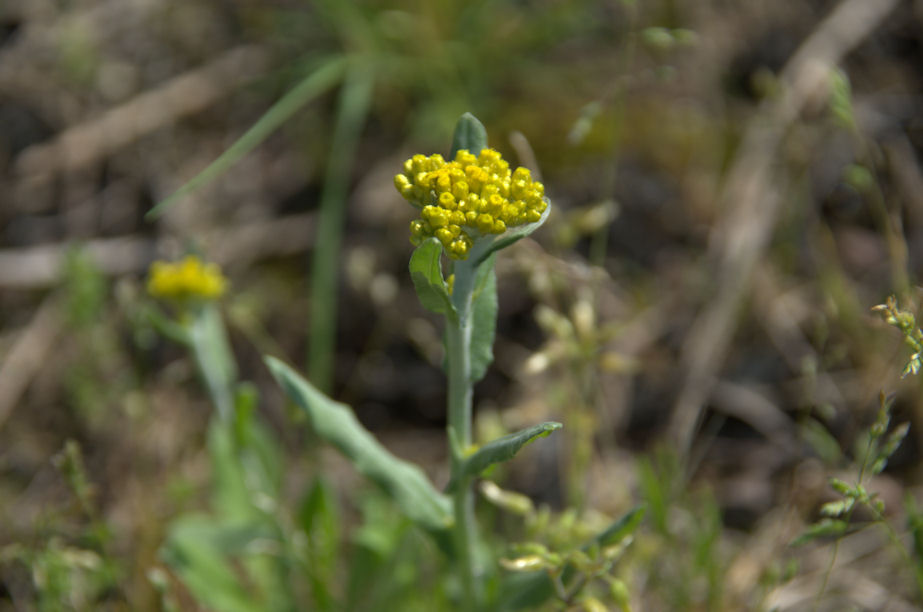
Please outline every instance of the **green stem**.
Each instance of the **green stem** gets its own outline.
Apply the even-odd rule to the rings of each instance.
[[[454,538],[463,591],[463,605],[465,610],[475,610],[481,607],[481,592],[476,558],[477,536],[474,508],[473,480],[469,477],[460,478],[459,472],[466,450],[472,445],[472,418],[471,347],[471,305],[476,267],[470,262],[457,262],[455,266],[455,279],[452,299],[458,317],[447,317],[446,341],[448,380],[448,432],[451,450],[451,467],[453,480],[458,479],[458,486],[453,494],[454,521]]]
[[[456,265],[455,282],[452,298],[457,314],[457,320],[447,319],[446,341],[448,378],[448,423],[455,440],[462,451],[471,445],[472,408],[471,361],[470,356],[471,334],[471,295],[473,290],[474,272],[469,265]]]

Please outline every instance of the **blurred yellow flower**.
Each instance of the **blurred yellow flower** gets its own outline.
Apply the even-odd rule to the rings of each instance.
[[[521,167],[511,172],[509,165],[498,152],[492,149],[483,149],[477,157],[466,150],[458,150],[454,161],[446,162],[439,153],[428,157],[419,154],[406,161],[402,173],[395,176],[394,184],[403,197],[421,210],[421,217],[411,222],[411,243],[418,244],[432,236],[438,238],[451,258],[465,260],[476,238],[484,235],[505,233],[507,228],[539,221],[547,206],[542,183],[532,180],[529,170]]]
[[[189,255],[180,261],[176,262],[155,261],[150,267],[147,285],[148,292],[155,297],[165,299],[179,300],[196,299],[207,300],[219,298],[226,291],[227,281],[216,264],[205,264],[197,256]]]

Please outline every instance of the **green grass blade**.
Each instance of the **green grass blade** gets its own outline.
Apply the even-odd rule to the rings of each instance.
[[[147,220],[154,220],[178,200],[219,176],[255,148],[307,103],[329,89],[341,78],[346,62],[342,57],[329,60],[317,70],[309,75],[271,107],[254,125],[213,162],[170,196],[153,207],[145,216]]]
[[[347,72],[341,93],[339,107],[321,200],[316,243],[311,273],[311,312],[309,326],[309,339],[308,368],[312,379],[322,391],[329,391],[332,386],[337,312],[337,280],[348,187],[351,169],[358,141],[370,107],[374,82],[372,67],[367,64],[356,64]]]
[[[275,378],[286,393],[307,415],[315,432],[323,439],[337,448],[350,460],[358,471],[381,487],[392,499],[407,517],[421,527],[436,532],[444,530],[452,521],[450,500],[435,489],[418,466],[397,458],[386,449],[359,423],[349,408],[327,397],[284,363],[272,357],[266,357],[266,363]]]

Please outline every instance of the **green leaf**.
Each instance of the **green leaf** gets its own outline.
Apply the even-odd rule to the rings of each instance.
[[[301,504],[297,516],[300,526],[307,537],[309,563],[306,571],[312,588],[312,593],[316,610],[330,610],[334,608],[334,599],[330,588],[335,583],[334,576],[337,566],[340,530],[340,514],[335,491],[323,477],[319,476],[315,480],[313,485]]]
[[[820,512],[822,515],[835,518],[841,516],[850,510],[853,506],[855,502],[855,498],[846,498],[844,499],[828,502],[822,505]]]
[[[551,203],[546,199],[548,205],[538,221],[524,225],[512,227],[502,234],[497,236],[493,241],[484,241],[476,245],[468,259],[474,259],[476,265],[480,265],[489,257],[494,253],[509,246],[532,233],[545,223],[551,211]]]
[[[260,514],[253,505],[252,493],[247,484],[247,475],[241,463],[233,429],[227,420],[213,418],[207,434],[207,444],[212,467],[212,506],[221,519],[244,521],[255,518]]]
[[[437,238],[429,238],[415,249],[411,257],[409,266],[411,277],[421,304],[427,309],[438,314],[442,314],[454,320],[457,316],[457,312],[451,301],[448,291],[448,287],[443,277],[441,262],[442,246]]]
[[[642,458],[639,464],[639,483],[643,498],[651,509],[651,516],[655,529],[662,534],[667,533],[668,527],[667,519],[669,488],[670,480],[662,476],[649,458]]]
[[[917,570],[919,573],[923,568],[919,568],[919,559],[923,557],[923,513],[917,505],[915,498],[909,493],[905,493],[904,506],[906,514],[907,526],[911,533],[913,538],[913,549],[917,558]]]
[[[180,345],[188,348],[191,344],[191,339],[187,329],[167,316],[156,305],[150,304],[142,307],[140,320],[153,326],[156,331],[164,336]]]
[[[480,150],[487,148],[487,135],[485,127],[475,116],[470,113],[466,112],[459,119],[455,128],[449,160],[454,160],[457,152],[464,149],[476,156],[482,151]]]
[[[475,280],[475,287],[472,298],[472,329],[470,349],[470,380],[472,384],[482,379],[493,360],[492,346],[494,345],[498,305],[494,259],[490,258],[478,267]]]
[[[213,162],[170,196],[148,211],[145,216],[148,220],[154,220],[179,199],[211,181],[222,174],[260,144],[286,121],[312,99],[317,97],[335,84],[340,78],[346,65],[345,58],[336,57],[327,60],[320,68],[309,75],[271,107],[256,123]]]
[[[272,357],[266,357],[265,361],[276,380],[291,399],[305,411],[314,429],[319,436],[339,449],[354,465],[357,470],[385,490],[407,517],[420,526],[435,532],[443,530],[452,523],[451,504],[449,499],[435,490],[420,468],[396,457],[387,450],[360,424],[347,406],[334,401],[321,393],[286,364]]]
[[[167,541],[161,553],[165,561],[181,577],[183,582],[198,602],[206,608],[231,612],[247,612],[261,608],[260,602],[245,589],[239,576],[226,559],[244,553],[249,543],[260,538],[274,537],[268,530],[256,528],[253,524],[216,523],[214,517],[189,515],[176,520],[171,526]]]
[[[805,532],[791,543],[791,546],[800,546],[819,538],[832,536],[837,537],[844,535],[846,533],[849,526],[847,522],[842,520],[828,518],[820,521],[808,527]]]
[[[839,443],[820,422],[812,418],[806,418],[799,426],[799,432],[800,436],[818,455],[826,464],[834,464],[842,457],[842,453]]]
[[[282,485],[285,471],[283,459],[280,452],[281,446],[273,431],[266,426],[255,412],[256,408],[257,394],[255,387],[249,383],[241,383],[237,388],[235,396],[235,442],[237,446],[241,468],[245,472],[246,481],[251,491],[251,498],[255,492],[277,500]]]
[[[502,576],[498,599],[495,609],[505,611],[530,610],[536,610],[555,595],[553,582],[547,571],[536,571],[534,572],[513,572],[507,573]]]
[[[504,462],[513,458],[522,447],[540,437],[545,437],[553,431],[563,427],[562,423],[552,422],[546,422],[502,437],[487,443],[470,456],[464,460],[456,475],[449,484],[448,491],[458,485],[458,480],[466,477],[479,475],[492,464]]]
[[[635,531],[643,519],[647,509],[646,504],[639,504],[633,508],[613,523],[596,537],[593,543],[603,547],[613,545],[618,543]]]
[[[829,479],[830,486],[840,495],[854,497],[858,495],[856,487],[844,481],[834,477]]]

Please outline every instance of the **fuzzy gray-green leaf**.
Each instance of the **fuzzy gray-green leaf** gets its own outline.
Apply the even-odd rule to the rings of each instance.
[[[506,232],[496,237],[483,251],[477,254],[476,265],[479,265],[494,253],[509,246],[532,233],[545,223],[550,213],[552,206],[546,198],[547,205],[539,220],[535,222],[509,228]]]
[[[482,379],[493,360],[493,347],[495,335],[498,305],[494,259],[490,258],[479,266],[476,274],[475,287],[472,298],[472,330],[470,350],[471,358],[471,365],[470,378],[472,384]]]
[[[457,314],[449,295],[447,285],[443,277],[441,263],[442,246],[437,238],[429,238],[415,249],[411,257],[409,267],[412,280],[421,304],[428,310],[454,318]]]
[[[458,478],[478,475],[487,469],[490,465],[507,461],[513,458],[522,447],[539,437],[547,436],[553,431],[563,427],[562,423],[552,422],[546,422],[502,437],[485,444],[465,460],[458,474]],[[456,479],[449,483],[448,489],[452,490],[457,484]]]
[[[475,116],[467,112],[461,116],[456,125],[453,137],[452,146],[449,159],[453,160],[458,151],[464,149],[477,156],[481,150],[487,148],[487,134],[484,126]]]
[[[329,398],[320,392],[287,365],[272,357],[266,357],[266,363],[275,378],[286,393],[307,415],[313,428],[320,437],[340,450],[353,464],[357,470],[385,490],[405,515],[423,528],[434,531],[440,531],[450,525],[452,520],[450,499],[435,490],[419,467],[395,457],[376,440],[357,420],[348,407]]]

